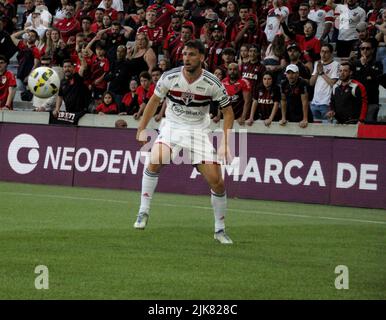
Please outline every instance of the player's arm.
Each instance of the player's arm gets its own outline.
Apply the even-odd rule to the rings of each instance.
[[[218,154],[220,159],[223,158],[226,162],[231,161],[231,157],[228,144],[230,133],[231,135],[231,129],[233,128],[234,116],[233,110],[231,105],[229,105],[221,109],[221,111],[223,115],[223,132],[224,132],[220,147]]]
[[[145,142],[145,140],[141,139],[140,135],[143,130],[145,130],[150,120],[154,115],[161,101],[161,97],[160,99],[156,94],[153,94],[146,106],[144,112],[137,130],[137,141],[141,142]]]

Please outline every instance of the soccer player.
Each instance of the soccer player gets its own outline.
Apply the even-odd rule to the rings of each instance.
[[[145,228],[149,218],[149,210],[152,197],[157,184],[160,171],[163,165],[169,163],[172,155],[177,154],[182,147],[190,151],[192,164],[197,166],[197,168],[207,181],[211,189],[211,202],[214,210],[215,228],[214,238],[223,244],[232,244],[232,240],[226,235],[224,222],[227,201],[224,183],[214,149],[207,134],[210,121],[209,110],[211,102],[218,105],[223,114],[224,122],[224,136],[218,152],[219,159],[226,161],[228,159],[227,134],[233,125],[234,115],[225,88],[217,78],[209,72],[201,68],[205,58],[205,46],[198,40],[192,40],[185,43],[183,50],[183,66],[164,73],[158,82],[155,91],[147,105],[137,131],[137,140],[143,143],[146,142],[141,132],[146,129],[148,123],[153,116],[162,99],[167,98],[166,118],[161,122],[159,135],[154,144],[151,152],[150,163],[144,173],[142,181],[141,203],[134,228],[139,229]]]

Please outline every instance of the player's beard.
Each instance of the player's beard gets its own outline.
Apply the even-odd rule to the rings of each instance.
[[[193,65],[191,64],[187,66],[185,64],[185,68],[186,72],[191,73],[189,74],[194,74],[199,70],[201,63],[200,63],[196,65]]]

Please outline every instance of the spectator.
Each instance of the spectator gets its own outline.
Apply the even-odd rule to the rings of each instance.
[[[85,15],[81,20],[80,22],[81,24],[81,33],[83,34],[85,43],[88,43],[94,38],[96,34],[95,33],[91,31],[92,20],[89,16]]]
[[[124,24],[131,27],[135,30],[138,30],[141,26],[145,26],[146,24],[146,12],[144,7],[141,7],[136,9],[136,14],[127,15],[125,18]]]
[[[104,14],[103,16],[102,23],[102,30],[105,30],[111,27],[112,25],[112,18],[108,15]]]
[[[190,15],[190,19],[194,25],[195,27],[195,35],[194,33],[195,38],[199,38],[200,34],[199,34],[202,27],[205,23],[205,19],[207,10],[210,6],[208,2],[204,0],[194,0],[196,1],[188,2],[185,8],[189,11]]]
[[[24,29],[27,21],[27,17],[35,11],[35,1],[33,0],[25,0],[24,2],[25,10],[23,11],[22,18],[21,29]]]
[[[225,48],[229,47],[229,43],[224,39],[224,30],[221,26],[217,24],[211,27],[212,34],[211,35],[211,40],[208,45],[206,62],[207,68],[212,73],[216,67],[223,64],[222,57],[222,53]]]
[[[358,32],[356,31],[356,27],[359,22],[365,22],[366,17],[366,13],[363,8],[358,5],[357,0],[347,0],[347,4],[334,4],[332,0],[327,0],[326,4],[334,9],[339,15],[338,19],[339,23],[339,31],[337,43],[336,48],[338,57],[349,57],[351,52],[352,51],[356,41],[358,40]]]
[[[232,33],[235,28],[237,28],[237,24],[240,18],[239,19],[238,10],[238,5],[236,1],[234,0],[230,0],[226,2],[226,12],[225,10],[226,15],[224,19],[224,23],[226,27],[226,33],[225,31],[226,39],[229,42],[233,41],[232,40]],[[231,45],[234,46],[234,43]]]
[[[149,39],[149,43],[150,47],[154,50],[155,54],[157,55],[164,39],[163,31],[162,27],[156,25],[155,20],[156,22],[156,12],[153,10],[149,10],[149,8],[146,12],[146,18],[147,24],[143,26],[142,26],[137,30],[137,34],[145,33]]]
[[[203,44],[208,48],[209,47],[209,43],[212,39],[212,34],[215,29],[214,28],[216,25],[217,27],[216,31],[217,30],[222,30],[223,34],[225,30],[225,24],[219,20],[217,13],[211,11],[206,14],[205,19],[205,23],[202,27],[200,31],[200,39]]]
[[[356,42],[350,55],[350,61],[354,63],[355,61],[361,57],[360,47],[361,47],[362,42],[370,40],[370,33],[368,28],[368,24],[365,22],[361,22],[356,26],[356,30],[358,33],[358,41]],[[374,60],[376,57],[376,51],[378,50],[374,50]]]
[[[230,35],[226,36],[229,37],[233,47],[237,48],[241,48],[239,47],[244,43],[241,43],[242,39],[242,38],[241,34],[239,37],[238,42],[236,41],[237,37],[241,32],[242,30],[246,29],[248,25],[249,11],[249,7],[245,5],[240,5],[238,13],[238,18],[235,24],[231,30],[230,31]]]
[[[116,120],[115,124],[115,128],[127,128],[127,126],[128,126],[126,121],[122,119],[117,119],[119,120]]]
[[[119,106],[123,97],[129,90],[129,83],[128,79],[132,78],[132,73],[130,69],[130,63],[126,58],[127,52],[127,48],[123,45],[119,45],[116,51],[116,59],[111,62],[109,70],[104,79],[109,83],[109,91],[113,93],[116,102]]]
[[[169,52],[166,56],[170,59],[172,67],[176,67],[182,65],[182,51],[186,42],[193,39],[193,28],[189,25],[183,25],[182,27],[180,39],[175,44],[173,47],[169,48]]]
[[[222,82],[226,90],[229,97],[232,108],[234,113],[234,117],[240,125],[244,125],[249,111],[251,106],[251,86],[248,80],[244,79],[240,77],[238,64],[233,62],[234,63],[229,64],[227,76]]]
[[[129,49],[127,55],[130,62],[130,66],[133,76],[139,77],[140,73],[144,71],[148,71],[148,72],[152,70],[156,64],[156,56],[154,50],[150,46],[149,39],[145,33],[137,33],[135,43],[133,47]]]
[[[251,45],[255,44],[261,47],[262,51],[266,50],[268,44],[266,35],[261,29],[258,18],[255,14],[249,14],[243,28],[239,31],[235,39],[235,43],[237,48],[244,44],[248,44]]]
[[[309,20],[304,26],[304,35],[297,35],[290,31],[287,26],[284,22],[282,23],[283,31],[289,38],[297,43],[302,52],[301,60],[312,73],[313,67],[313,62],[320,60],[320,50],[321,44],[319,39],[314,36],[315,32],[315,23]]]
[[[327,115],[331,120],[334,116],[338,123],[345,124],[354,124],[359,121],[363,122],[365,119],[367,111],[367,98],[364,91],[363,85],[351,79],[354,70],[353,65],[347,62],[343,62],[340,66],[339,73],[339,81],[337,81],[333,87],[331,99],[330,110]]]
[[[68,4],[65,8],[65,18],[58,20],[54,23],[54,26],[60,31],[62,39],[67,43],[69,37],[74,36],[74,38],[76,34],[81,31],[81,27],[78,21],[75,17],[75,10],[74,6]]]
[[[299,5],[298,13],[299,17],[299,20],[290,20],[288,24],[289,28],[293,32],[297,35],[304,35],[304,26],[306,22],[307,24],[308,19],[308,15],[310,12],[310,6],[308,3],[304,2]],[[292,17],[294,16],[293,14]]]
[[[297,66],[299,69],[299,76],[307,82],[308,85],[311,75],[311,74],[307,67],[300,61],[301,53],[299,46],[295,43],[292,43],[287,46],[287,52],[289,59],[289,64],[293,64]]]
[[[243,64],[247,64],[245,63],[249,62],[249,53],[248,55],[249,47],[251,47],[247,44],[245,44],[241,46],[239,52],[239,56],[238,63],[241,68],[242,63]]]
[[[155,87],[154,83],[152,83],[151,79],[151,75],[146,71],[145,71],[140,74],[140,83],[141,85],[137,88],[138,102],[138,103],[140,107],[138,112],[133,115],[134,119],[138,120],[142,115],[147,103],[152,95],[154,91]]]
[[[266,67],[260,62],[260,58],[259,54],[260,50],[257,46],[253,45],[252,45],[249,50],[249,62],[241,66],[242,77],[250,82],[252,90],[253,93],[255,89],[255,88],[261,84],[262,80],[262,74],[266,71]]]
[[[99,8],[107,9],[109,8],[113,9],[118,12],[124,11],[123,1],[121,0],[110,0],[106,2],[106,0],[102,1],[101,1],[98,7]]]
[[[52,112],[51,123],[68,123],[77,124],[79,118],[87,112],[91,96],[90,92],[84,82],[84,73],[87,67],[87,64],[81,53],[79,56],[81,63],[79,70],[76,74],[74,64],[69,60],[65,60],[63,64],[64,78],[61,82],[59,93],[56,102],[55,110]],[[63,100],[65,104],[66,113],[59,113]]]
[[[163,73],[171,69],[171,67],[170,60],[166,58],[162,58],[159,60],[158,67],[162,70],[162,74]]]
[[[50,15],[48,12],[47,7],[43,5],[38,5],[40,6],[36,6],[35,11],[29,16],[25,25],[25,28],[34,30],[38,33],[39,37],[43,37],[47,29],[50,27],[51,23],[51,16],[48,16],[44,18],[45,15]]]
[[[152,83],[155,85],[156,85],[162,74],[163,73],[161,68],[160,68],[156,66],[156,67],[153,68],[151,72]]]
[[[24,29],[29,28],[34,28],[32,29],[40,28],[41,30],[40,29],[41,34],[42,34],[44,30],[50,27],[52,22],[52,16],[48,9],[44,4],[44,0],[36,0],[35,3],[35,10],[29,15],[27,17],[24,27]],[[38,31],[40,30],[35,30]]]
[[[315,87],[314,90],[314,94],[313,98],[311,102],[311,109],[314,119],[316,119],[324,121],[328,120],[327,115],[330,108],[330,103],[331,99],[332,89],[334,85],[337,81],[339,77],[339,63],[333,60],[333,47],[329,44],[324,44],[321,49],[321,61],[319,61],[315,64],[311,79],[310,80],[310,85]]]
[[[324,1],[320,0],[309,0],[310,7],[310,11],[308,15],[308,19],[309,19],[317,24],[317,27],[315,37],[321,41],[324,41],[328,36],[331,30],[334,20],[334,12],[331,7],[323,5]]]
[[[120,4],[117,6],[116,0],[114,4],[113,5],[113,0],[102,0],[99,6],[99,7],[104,9],[104,14],[105,16],[109,16],[111,19],[111,21],[114,21],[118,19],[118,13],[119,11],[123,11],[123,7],[121,7],[122,0],[118,0],[120,1]]]
[[[307,89],[307,83],[303,79],[299,77],[299,70],[297,66],[291,64],[287,66],[285,71],[287,79],[283,80],[281,84],[281,98],[282,118],[279,122],[280,125],[285,125],[287,121],[292,122],[299,122],[299,127],[303,128],[307,127],[309,122],[313,122],[312,115],[310,110]]]
[[[96,104],[100,104],[102,95],[106,91],[107,87],[107,82],[104,78],[109,70],[109,62],[106,56],[106,49],[100,40],[101,30],[86,47],[87,54],[90,58],[86,60],[87,62],[90,76],[87,80],[87,83],[92,94],[93,99],[95,100]],[[91,48],[95,41],[95,54],[91,49]]]
[[[169,27],[169,31],[165,39],[163,46],[163,53],[168,59],[169,57],[169,53],[172,48],[179,42],[181,36],[181,32],[182,22],[181,18],[177,16],[173,16],[171,20],[171,23]]]
[[[94,19],[94,23],[91,25],[90,30],[94,33],[96,34],[99,31],[103,29],[103,23],[104,9],[102,8],[98,8],[95,10]]]
[[[272,71],[274,75],[274,80],[276,83],[277,76],[280,72],[286,66],[285,55],[286,49],[284,36],[281,34],[277,34],[267,48],[265,52],[263,63],[265,65],[266,69]]]
[[[378,31],[378,32],[375,37],[379,44],[377,51],[376,59],[382,63],[384,72],[386,72],[386,10],[384,10],[382,16],[382,20],[380,24],[376,24],[375,26]]]
[[[26,88],[28,76],[32,70],[39,66],[40,60],[40,52],[35,44],[39,37],[35,30],[22,30],[11,35],[11,38],[14,44],[18,48],[18,52],[17,59],[19,64],[17,72],[17,81],[19,90],[21,90],[22,99],[30,101],[32,100],[32,95]],[[18,39],[22,34],[27,34],[27,40],[22,40]]]
[[[0,55],[0,79],[1,77],[0,86],[0,110],[13,110],[13,102],[16,91],[16,81],[15,77],[13,73],[7,70],[8,63],[8,59],[4,55]]]
[[[154,10],[156,13],[156,19],[155,24],[158,26],[162,27],[163,31],[163,34],[166,34],[168,28],[170,23],[171,23],[171,18],[174,14],[176,10],[176,8],[167,2],[169,2],[170,1],[159,0],[155,0],[155,3],[147,8],[150,10]]]
[[[276,35],[280,32],[282,32],[281,23],[281,21],[287,21],[288,15],[289,15],[289,11],[288,7],[284,6],[284,1],[282,0],[273,0],[272,5],[273,3],[273,8],[268,11],[268,13],[266,21],[265,33],[267,37],[268,42],[272,42],[275,36]]]
[[[81,23],[83,18],[87,17],[91,18],[91,21],[93,21],[95,17],[95,11],[96,11],[92,0],[83,0],[83,5],[77,10],[76,11],[75,18]]]
[[[376,122],[379,109],[379,86],[381,83],[381,78],[383,74],[383,67],[381,63],[376,61],[374,57],[374,53],[376,49],[375,41],[373,40],[362,41],[360,49],[361,53],[361,57],[354,63],[355,71],[352,78],[358,80],[365,87],[367,95],[368,101],[368,109],[365,121],[372,122]]]
[[[236,53],[234,48],[230,47],[223,49],[222,54],[222,58],[221,56],[223,63],[219,67],[223,69],[225,73],[227,72],[229,64],[235,62]]]
[[[98,115],[111,114],[117,114],[118,112],[118,107],[114,99],[114,94],[108,91],[107,91],[103,94],[102,99],[102,103],[97,106],[96,109],[96,113],[100,114]]]
[[[70,0],[60,0],[60,4],[59,5],[55,11],[55,16],[54,14],[53,21],[54,23],[59,20],[66,18],[66,6],[70,4],[69,1]]]
[[[108,59],[112,62],[116,59],[116,53],[118,46],[122,45],[126,45],[126,44],[132,33],[135,33],[131,27],[127,26],[122,26],[118,21],[114,21],[110,29],[103,33],[103,37],[107,50],[107,55]]]
[[[247,125],[252,125],[254,121],[258,119],[263,120],[265,125],[268,126],[274,121],[279,121],[281,117],[280,112],[279,105],[281,96],[279,86],[274,84],[274,78],[272,72],[266,71],[263,75],[262,85],[258,86],[253,93],[253,100],[252,107],[249,118],[246,122]]]
[[[0,50],[1,54],[5,56],[8,61],[17,51],[17,49],[12,40],[9,34],[5,29],[4,31],[4,21],[2,17],[0,15]]]
[[[118,114],[125,115],[133,115],[139,111],[138,94],[137,95],[138,84],[137,80],[134,79],[130,81],[130,92],[126,93],[122,100],[122,102],[120,106],[120,113]]]

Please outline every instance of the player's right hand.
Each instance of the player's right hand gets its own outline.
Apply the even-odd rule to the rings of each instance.
[[[141,145],[143,145],[147,143],[147,139],[146,130],[142,128],[138,128],[137,130],[136,139]]]

